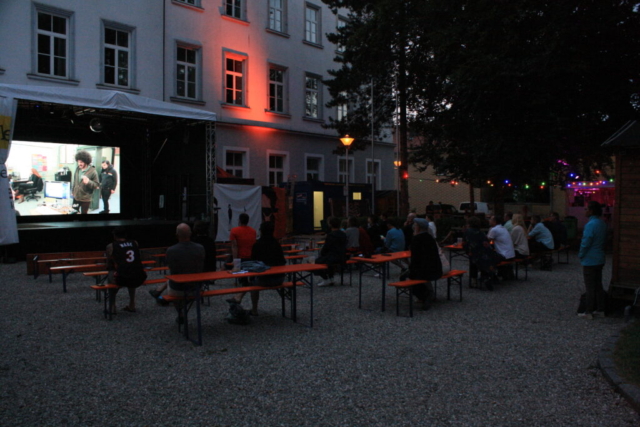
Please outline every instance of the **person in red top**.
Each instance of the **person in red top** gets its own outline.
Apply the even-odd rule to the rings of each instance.
[[[249,219],[249,215],[245,213],[241,213],[239,216],[239,226],[232,228],[230,234],[232,254],[233,259],[240,259],[243,261],[248,261],[252,259],[252,248],[256,241],[256,231],[252,227],[248,226]],[[248,286],[248,278],[241,278],[239,282],[239,286]],[[241,297],[237,299],[241,301]]]
[[[249,215],[245,213],[239,214],[239,226],[231,229],[230,236],[232,255],[234,259],[251,260],[252,248],[256,241],[256,232],[252,227],[248,226],[249,219]]]

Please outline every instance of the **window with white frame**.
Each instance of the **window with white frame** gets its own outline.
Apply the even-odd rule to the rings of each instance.
[[[246,58],[226,55],[225,60],[225,103],[230,104],[244,106],[244,80],[245,64]]]
[[[321,11],[319,7],[311,4],[307,3],[305,7],[305,35],[304,40],[311,43],[317,44],[321,44],[320,34],[321,28]]]
[[[354,182],[354,177],[353,158],[349,155],[348,164],[348,169],[347,166],[347,162],[345,156],[339,156],[338,159],[338,182],[343,183],[347,183],[347,172],[349,176],[349,182],[352,183]]]
[[[372,163],[371,159],[366,159],[366,183],[370,184],[375,181],[375,188],[380,190],[381,186],[381,174],[380,176],[381,160],[374,160]]]
[[[273,152],[268,152],[268,186],[276,186],[281,183],[285,181],[287,165],[287,156],[285,153]]]
[[[269,0],[268,5],[269,3],[269,17],[268,28],[271,30],[283,33],[286,33],[287,30],[286,25],[286,14],[287,0]]]
[[[340,121],[346,119],[348,112],[348,105],[349,104],[345,103],[337,106],[337,120]],[[339,95],[346,96],[346,92],[343,92]]]
[[[282,113],[286,113],[286,70],[287,69],[273,65],[269,65],[269,78],[268,99],[269,103],[268,109],[273,112]]]
[[[183,3],[196,6],[199,6],[199,1],[201,0],[173,0],[179,2],[179,3]]]
[[[347,20],[341,17],[338,17],[337,22],[337,29],[339,30],[347,25]],[[344,46],[340,44],[338,44],[336,49],[338,53],[343,53],[344,51]]]
[[[324,179],[323,168],[323,157],[319,156],[307,155],[306,158],[306,172],[305,170],[306,181],[321,181]]]
[[[132,56],[131,35],[130,31],[104,26],[104,33],[103,62],[104,65],[103,74],[103,81],[105,84],[127,87],[131,86],[131,60]]]
[[[247,152],[238,150],[228,149],[225,153],[225,171],[230,174],[238,178],[243,178],[248,176],[247,169]]]
[[[316,119],[321,119],[321,78],[318,76],[310,74],[305,74],[305,117]]]
[[[71,42],[70,37],[70,19],[71,13],[62,11],[52,11],[48,8],[37,9],[36,40],[36,74],[48,76],[67,78],[70,74],[70,46]]]
[[[194,47],[177,45],[176,70],[176,96],[183,98],[194,99],[198,99],[200,89],[198,84],[199,78],[199,73],[200,65],[198,60],[199,54],[199,49]]]
[[[243,19],[243,0],[225,0],[225,15],[238,19]]]

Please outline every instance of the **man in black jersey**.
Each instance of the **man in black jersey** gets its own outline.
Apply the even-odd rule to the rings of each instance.
[[[124,307],[122,311],[135,312],[135,298],[136,288],[142,285],[147,277],[142,265],[138,244],[136,241],[127,239],[127,234],[125,228],[119,227],[113,231],[114,241],[106,247],[107,260],[107,264],[109,272],[109,283],[113,283],[121,287],[127,287],[129,295],[129,305]],[[109,295],[112,313],[115,313],[115,298],[119,288],[109,291]]]

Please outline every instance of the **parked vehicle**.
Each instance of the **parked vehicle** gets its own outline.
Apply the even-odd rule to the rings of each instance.
[[[489,205],[485,202],[474,202],[475,206],[474,210],[476,214],[481,213],[487,215],[485,216],[490,216],[493,212],[489,209]],[[459,206],[459,211],[467,213],[471,211],[471,202],[462,202]]]
[[[429,206],[432,208],[428,210],[427,213],[436,214],[451,215],[455,215],[459,213],[457,209],[452,205],[446,204],[434,204]]]

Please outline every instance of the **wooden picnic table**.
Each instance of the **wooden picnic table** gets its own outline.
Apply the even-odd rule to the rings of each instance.
[[[359,309],[362,305],[362,275],[370,270],[380,275],[381,279],[381,311],[385,311],[386,288],[386,284],[388,268],[388,263],[392,261],[396,261],[409,258],[411,257],[411,251],[402,251],[385,254],[377,254],[367,258],[359,256],[351,258],[353,260],[362,264],[359,273]]]
[[[299,281],[308,285],[310,290],[310,327],[313,327],[313,272],[323,270],[328,267],[323,264],[312,264],[304,263],[273,267],[263,272],[233,272],[225,270],[221,271],[187,274],[167,275],[166,278],[178,284],[197,284],[208,281],[212,281],[226,279],[236,279],[252,277],[285,274],[290,276],[292,284],[290,288],[291,294],[291,316],[293,321],[297,322],[297,296],[296,289]],[[200,300],[200,296],[206,297],[208,292],[199,293],[199,289],[196,285],[194,296],[196,305],[197,315],[198,344],[201,345],[202,340],[201,335]],[[185,324],[188,324],[188,310],[185,311]],[[230,288],[237,292],[241,292],[243,288]],[[185,326],[185,336],[188,340],[188,328]],[[214,295],[216,291],[207,291]],[[264,288],[263,290],[269,290],[269,288]]]

